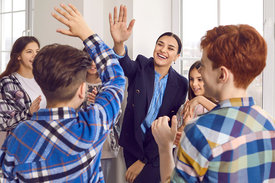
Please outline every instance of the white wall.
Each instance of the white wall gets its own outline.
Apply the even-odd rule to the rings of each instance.
[[[77,38],[73,38],[56,33],[57,28],[65,27],[52,17],[50,13],[54,11],[53,8],[61,3],[61,2],[65,4],[71,3],[75,5],[83,15],[89,26],[104,39],[105,42],[111,47],[114,45],[109,31],[109,22],[108,15],[110,11],[113,15],[113,7],[117,6],[119,10],[120,4],[126,5],[128,10],[128,24],[133,17],[136,20],[132,35],[126,43],[129,51],[129,56],[135,59],[138,54],[142,54],[148,57],[152,57],[156,39],[163,33],[167,31],[172,31],[171,14],[172,5],[171,4],[171,0],[162,0],[160,4],[158,0],[81,0],[53,0],[49,1],[40,0],[36,0],[34,7],[34,26],[33,31],[35,36],[39,38],[42,46],[56,42],[56,43],[67,44],[80,48],[83,47],[81,42]]]
[[[35,1],[34,2],[34,12],[33,29],[33,33],[39,40],[41,44],[41,46],[45,46],[45,45],[54,43],[67,44],[74,46],[78,48],[83,48],[82,43],[79,39],[62,35],[58,33],[56,33],[56,29],[59,28],[67,28],[64,26],[56,20],[51,16],[51,13],[54,12],[54,7],[60,7],[59,4],[62,3],[66,4],[71,3],[75,5],[79,10],[81,12],[83,12],[83,1],[81,0],[37,0]]]
[[[153,57],[153,52],[157,38],[163,33],[171,30],[171,0],[134,0],[133,8],[133,16],[136,20],[135,24],[133,42],[133,54],[134,58],[139,54],[149,57]]]
[[[264,37],[267,43],[268,49],[267,59],[266,66],[263,72],[263,107],[271,116],[275,117],[275,80],[274,82],[275,76],[275,65],[274,61],[275,57],[275,39],[274,35],[275,15],[274,9],[275,11],[275,2],[270,0],[266,0],[265,2],[264,0]]]

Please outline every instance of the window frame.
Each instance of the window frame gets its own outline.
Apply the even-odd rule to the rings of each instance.
[[[264,17],[263,36],[267,42],[268,48],[268,53],[267,57],[266,66],[263,72],[262,77],[262,99],[263,109],[268,112],[271,116],[275,117],[275,83],[270,80],[270,78],[275,78],[275,65],[274,61],[275,57],[275,19],[275,2],[272,0],[263,0],[264,6],[263,4],[264,11],[263,9]],[[172,3],[172,21],[171,19],[172,24],[171,28],[173,32],[180,36],[182,40],[183,32],[181,27],[182,7],[182,0],[173,0]],[[179,60],[175,66],[173,66],[179,73],[183,75],[183,66],[182,62],[183,58],[181,53]],[[217,11],[218,17],[217,21],[219,26],[220,21],[219,17],[220,13],[220,0],[217,0]]]
[[[14,35],[13,34],[14,27],[13,23],[14,19],[13,18],[14,13],[23,12],[25,12],[25,30],[22,31],[22,36],[24,35],[28,36],[32,35],[32,17],[33,5],[32,7],[33,0],[25,0],[25,9],[23,10],[18,10],[14,11],[13,9],[13,5],[14,1],[12,0],[11,3],[11,11],[3,12],[2,11],[2,1],[4,0],[0,0],[0,17],[1,21],[0,28],[0,34],[1,40],[5,40],[3,39],[2,38],[2,15],[11,13],[11,35]],[[1,60],[0,65],[0,70],[2,70],[2,72],[5,68],[7,66],[2,64],[6,62],[3,62],[2,59],[2,53],[10,53],[11,49],[11,48],[8,50],[3,50],[2,47],[2,41],[0,44],[0,56]],[[11,38],[11,45],[14,43],[15,39],[13,36]]]

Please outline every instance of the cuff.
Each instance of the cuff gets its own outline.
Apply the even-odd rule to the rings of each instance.
[[[114,50],[113,48],[113,51],[117,59],[119,59],[124,58],[127,54],[128,56],[128,49],[126,45],[124,45],[125,53],[123,56],[117,54]]]

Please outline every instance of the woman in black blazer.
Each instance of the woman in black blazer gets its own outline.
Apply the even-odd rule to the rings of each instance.
[[[176,72],[170,65],[175,62],[180,55],[182,45],[180,39],[175,34],[168,32],[161,35],[157,40],[153,55],[153,58],[147,58],[139,54],[134,62],[128,57],[127,50],[124,46],[124,42],[128,39],[131,34],[134,23],[133,19],[127,28],[127,10],[125,6],[120,6],[119,18],[115,7],[113,17],[109,14],[110,31],[114,42],[114,50],[120,58],[119,61],[128,79],[128,95],[122,129],[119,142],[123,149],[127,169],[125,177],[127,182],[135,182],[146,183],[146,182],[155,183],[160,182],[160,175],[158,147],[152,135],[150,125],[157,117],[165,115],[171,117],[176,114],[180,105],[184,104],[188,88],[187,79]]]

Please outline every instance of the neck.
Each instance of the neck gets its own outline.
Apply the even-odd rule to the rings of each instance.
[[[88,74],[86,78],[86,82],[87,82],[91,84],[96,84],[101,82],[101,81],[98,75],[92,75]]]
[[[24,69],[23,70],[21,66],[18,71],[17,72],[17,73],[26,78],[32,79],[34,77],[32,71]]]
[[[47,101],[47,105],[46,108],[57,108],[68,107],[72,107],[72,108],[76,109],[80,106],[78,105],[72,101],[66,102],[62,102],[54,103]]]
[[[231,98],[242,98],[247,97],[247,94],[246,89],[238,88],[226,88],[223,90],[227,92],[223,92],[220,96],[219,98],[221,99],[219,101],[227,100]]]
[[[165,76],[166,76],[170,68],[170,66],[168,67],[160,67],[155,65],[155,71],[159,73],[161,76],[160,75],[160,80]]]

